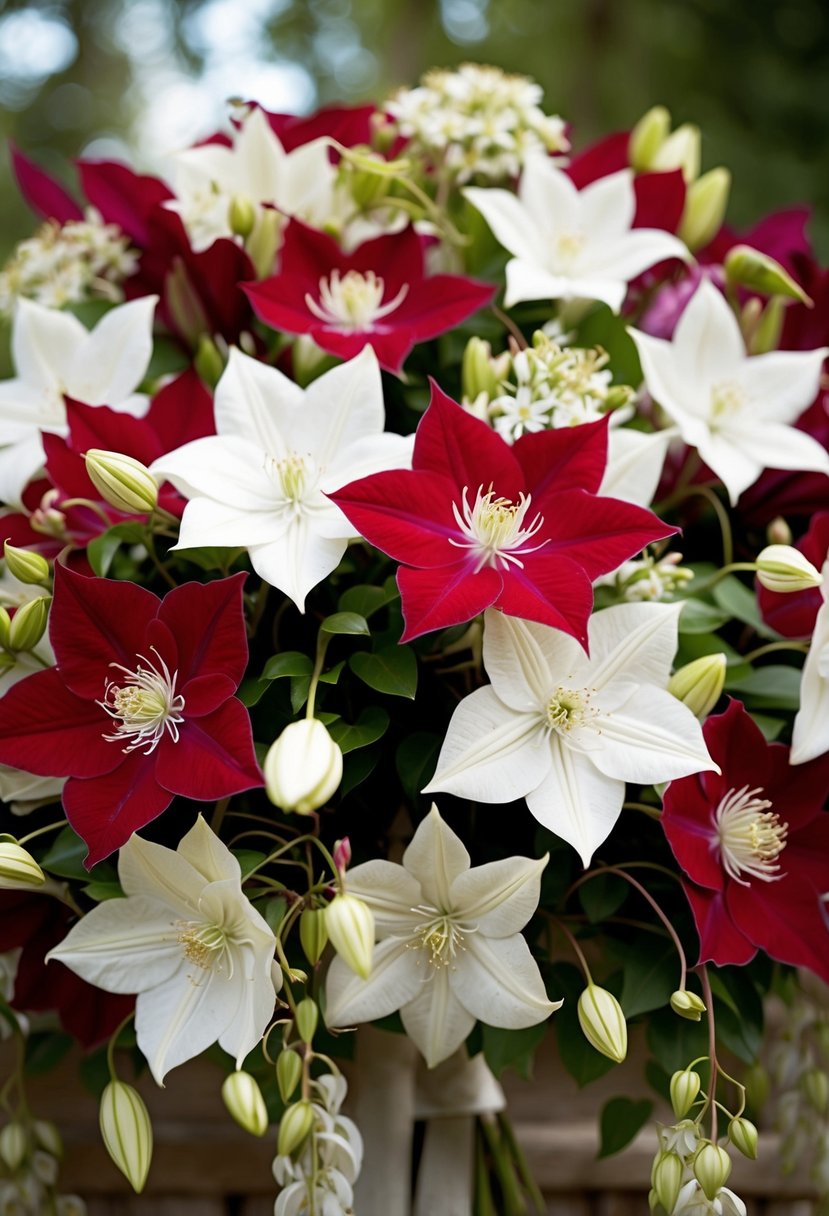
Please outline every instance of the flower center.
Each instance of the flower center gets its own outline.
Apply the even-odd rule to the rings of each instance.
[[[590,693],[586,690],[579,690],[558,686],[546,706],[546,716],[549,727],[562,735],[569,733],[574,728],[586,725],[597,712],[589,706]]]
[[[451,966],[457,954],[465,951],[464,941],[468,934],[476,932],[477,926],[457,920],[451,913],[442,912],[428,905],[422,905],[413,910],[427,917],[415,929],[412,941],[407,944],[407,948],[425,951],[430,967],[436,970]]]
[[[125,673],[126,679],[121,685],[111,680],[106,680],[104,699],[97,702],[111,718],[119,723],[114,733],[102,736],[108,741],[126,742],[125,753],[144,748],[144,755],[151,755],[167,731],[174,743],[179,739],[179,725],[183,722],[184,698],[175,691],[177,672],[171,673],[154,646],[158,667],[141,655],[135,656],[141,661],[134,671],[114,662],[109,665]]]
[[[741,411],[747,403],[747,398],[746,394],[740,385],[732,381],[724,381],[714,385],[711,390],[710,421],[715,424],[725,422]]]
[[[775,881],[781,877],[778,859],[786,844],[787,825],[779,820],[778,815],[770,812],[771,802],[758,796],[764,792],[760,787],[753,789],[743,786],[740,790],[730,789],[712,814],[717,836],[711,840],[711,848],[719,848],[722,865],[729,877],[742,885],[751,885],[740,875],[745,874],[765,882]]]
[[[351,269],[342,276],[336,268],[327,278],[323,276],[319,282],[319,301],[315,300],[309,292],[305,294],[305,304],[316,317],[330,326],[348,332],[358,332],[370,328],[373,323],[394,311],[408,294],[408,285],[404,284],[392,300],[382,303],[386,285],[383,279],[370,270],[364,273]]]
[[[544,517],[537,513],[527,528],[523,526],[531,501],[531,495],[520,494],[517,502],[496,495],[492,488],[484,494],[482,485],[478,487],[474,504],[470,506],[467,485],[462,491],[462,511],[456,503],[451,504],[457,525],[468,539],[464,541],[448,538],[453,546],[476,551],[478,556],[475,574],[487,565],[507,569],[510,563],[523,569],[523,563],[516,553],[532,553],[543,547],[547,539],[529,548],[526,543],[533,538],[543,525]]]
[[[585,243],[585,235],[580,232],[564,232],[556,236],[553,241],[553,254],[556,266],[562,269],[568,269],[572,267],[583,250]]]
[[[228,979],[233,977],[233,959],[228,936],[222,927],[209,922],[183,921],[176,923],[177,939],[183,950],[184,957],[202,970],[209,971],[226,959],[227,963]]]
[[[301,513],[302,508],[319,478],[319,471],[314,460],[309,454],[303,455],[291,451],[287,456],[279,460],[268,456],[266,462],[266,469],[271,477],[277,484],[283,496],[291,506],[295,514]]]

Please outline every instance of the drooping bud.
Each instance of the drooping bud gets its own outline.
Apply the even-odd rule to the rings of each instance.
[[[661,143],[650,163],[650,169],[657,171],[681,170],[686,184],[695,181],[699,174],[701,155],[701,136],[699,128],[693,124],[686,123],[679,127]]]
[[[324,909],[305,908],[301,914],[299,928],[302,947],[308,961],[314,966],[318,963],[328,941],[328,934],[325,921],[325,913]]]
[[[675,1013],[689,1021],[700,1021],[702,1014],[707,1011],[704,1003],[698,995],[686,989],[674,991],[670,999],[670,1006]]]
[[[687,706],[697,718],[702,719],[713,709],[722,694],[726,672],[726,656],[722,652],[703,656],[681,667],[669,680],[668,691]]]
[[[317,719],[305,719],[289,724],[269,749],[263,767],[267,793],[273,803],[289,813],[309,814],[324,805],[339,786],[342,777],[343,759],[341,750],[324,725]]]
[[[693,1173],[708,1200],[713,1201],[729,1177],[732,1166],[731,1159],[723,1148],[707,1140],[698,1150],[693,1161]]]
[[[631,165],[638,173],[649,170],[658,151],[669,135],[671,120],[670,112],[663,106],[659,105],[651,108],[638,121],[631,132],[628,148],[628,157]]]
[[[49,606],[51,602],[51,597],[45,596],[30,601],[18,607],[10,621],[8,647],[15,651],[30,651],[40,642],[46,630]]]
[[[731,175],[727,168],[717,167],[688,184],[683,212],[677,234],[692,252],[705,247],[721,228],[727,208],[731,185]]]
[[[780,594],[798,592],[821,586],[823,581],[820,571],[798,550],[791,546],[780,544],[773,544],[764,548],[759,554],[756,560],[758,582],[768,590]]]
[[[23,1125],[16,1122],[10,1122],[0,1132],[0,1159],[8,1168],[12,1172],[16,1171],[25,1159],[28,1148],[28,1136]]]
[[[757,1158],[758,1140],[758,1132],[756,1126],[750,1121],[743,1117],[736,1117],[729,1122],[728,1135],[730,1141],[738,1150],[742,1154],[748,1158],[753,1160]]]
[[[0,839],[0,889],[11,890],[19,890],[37,888],[45,882],[45,876],[41,868],[28,851],[11,838]]]
[[[151,1120],[145,1104],[139,1093],[131,1086],[118,1080],[112,1080],[106,1087],[102,1095],[99,1113],[100,1129],[105,1146],[113,1162],[129,1181],[136,1193],[140,1193],[144,1188],[152,1159],[153,1137]]]
[[[660,1203],[667,1213],[673,1212],[682,1184],[684,1168],[682,1159],[676,1152],[666,1151],[659,1156],[652,1173],[652,1186]]]
[[[241,1070],[237,1070],[226,1077],[221,1090],[223,1100],[228,1111],[236,1122],[245,1130],[251,1134],[260,1137],[264,1135],[268,1128],[268,1115],[266,1105],[259,1085],[251,1075]]]
[[[723,263],[727,283],[736,286],[744,287],[764,295],[777,295],[796,299],[808,305],[813,303],[803,289],[776,260],[747,245],[736,245],[727,253]]]
[[[829,1108],[829,1078],[825,1072],[818,1068],[810,1068],[802,1075],[800,1084],[805,1097],[812,1107],[820,1114],[825,1114]]]
[[[21,583],[35,585],[46,583],[50,576],[50,567],[48,561],[39,553],[34,550],[12,546],[7,539],[4,544],[4,555],[8,571]]]
[[[312,998],[305,998],[297,1004],[295,1015],[295,1023],[300,1036],[304,1043],[310,1044],[316,1032],[319,1016],[318,1006]]]
[[[347,893],[337,895],[326,907],[326,925],[331,942],[338,954],[354,972],[362,978],[367,979],[372,969],[375,933],[374,915],[368,905],[360,899]]]
[[[613,994],[591,982],[579,997],[577,1012],[581,1028],[587,1039],[596,1050],[617,1063],[621,1063],[625,1059],[627,1050],[627,1026],[621,1006]]]
[[[279,1126],[277,1149],[279,1155],[289,1155],[300,1147],[311,1130],[314,1119],[314,1114],[311,1103],[305,1100],[301,1100],[286,1108]]]
[[[284,1049],[277,1059],[276,1067],[277,1083],[283,1102],[287,1104],[295,1091],[302,1074],[302,1062],[297,1052],[290,1049]]]
[[[743,1082],[745,1086],[747,1100],[752,1110],[756,1112],[762,1109],[768,1099],[771,1086],[767,1069],[757,1062],[748,1068],[743,1076]]]
[[[696,1100],[701,1087],[701,1079],[698,1073],[690,1069],[677,1070],[672,1076],[670,1083],[670,1095],[673,1109],[677,1118],[682,1119],[687,1115]]]
[[[353,154],[343,161],[341,167],[351,195],[360,210],[368,210],[379,205],[386,198],[393,180],[386,170],[388,162],[379,155],[366,147],[349,150]]]
[[[776,516],[768,525],[766,531],[767,540],[769,545],[775,544],[789,546],[792,544],[793,536],[792,531],[786,520],[781,516]]]
[[[142,462],[130,456],[116,452],[92,448],[85,453],[85,462],[88,475],[103,499],[117,510],[129,514],[149,514],[155,509],[158,497],[158,487],[154,476]]]
[[[213,339],[206,334],[202,334],[199,338],[194,362],[195,370],[204,383],[214,390],[224,371],[225,365],[221,354]]]
[[[234,234],[246,240],[253,230],[257,219],[256,209],[249,197],[237,193],[232,198],[228,208],[228,225]]]
[[[652,1187],[648,1194],[648,1202],[649,1210],[652,1215],[653,1216],[664,1211],[661,1206],[659,1199],[655,1190]]]

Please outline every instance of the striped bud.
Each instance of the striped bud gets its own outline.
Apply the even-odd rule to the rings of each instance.
[[[599,1052],[617,1063],[621,1063],[625,1059],[627,1050],[627,1026],[622,1009],[617,999],[608,991],[590,982],[587,988],[580,994],[577,1012],[582,1031],[593,1047]]]
[[[772,544],[765,547],[756,558],[757,578],[763,587],[770,591],[782,594],[804,591],[821,586],[823,581],[820,571],[798,550],[791,546],[778,544]]]
[[[152,1124],[145,1104],[139,1093],[132,1086],[117,1080],[109,1082],[102,1094],[99,1113],[100,1130],[106,1148],[113,1162],[128,1180],[136,1193],[140,1193],[144,1188],[151,1163],[153,1143]]]
[[[671,1009],[679,1016],[691,1021],[700,1021],[702,1014],[707,1011],[704,1003],[698,995],[686,989],[674,991],[670,999]]]
[[[4,555],[8,572],[21,583],[32,585],[42,584],[48,581],[50,574],[50,567],[48,561],[39,553],[33,550],[12,546],[7,539],[4,545]]]
[[[330,939],[337,953],[357,975],[364,979],[368,978],[372,969],[375,933],[374,915],[367,904],[353,895],[343,893],[336,896],[326,907],[326,925]]]
[[[671,1213],[676,1203],[682,1184],[684,1169],[682,1160],[678,1154],[674,1152],[667,1151],[662,1153],[657,1160],[652,1173],[652,1186],[660,1203],[667,1213]]]
[[[154,477],[143,463],[134,458],[121,453],[94,448],[88,450],[85,455],[86,471],[103,499],[117,510],[129,514],[149,514],[156,508],[159,488]]]
[[[0,889],[9,890],[20,890],[40,887],[45,881],[45,876],[41,868],[28,851],[15,841],[10,839],[2,839],[0,843]]]
[[[313,1125],[314,1115],[311,1103],[306,1100],[300,1100],[287,1108],[279,1125],[277,1151],[280,1156],[292,1154],[303,1144]]]
[[[283,1102],[287,1104],[290,1100],[298,1085],[302,1074],[302,1062],[298,1053],[290,1049],[284,1049],[277,1059],[276,1068],[277,1082]]]
[[[758,1150],[758,1132],[756,1126],[749,1120],[743,1117],[736,1117],[729,1122],[728,1135],[730,1141],[739,1152],[746,1157],[753,1160],[757,1158]]]
[[[686,199],[677,235],[693,252],[707,245],[722,226],[728,203],[731,185],[731,174],[725,167],[716,167],[687,185]]]
[[[305,998],[297,1004],[295,1015],[295,1021],[298,1032],[304,1043],[310,1044],[314,1037],[318,1025],[319,1011],[315,1001],[310,998]]]
[[[8,1168],[11,1172],[15,1172],[23,1162],[28,1150],[28,1137],[25,1129],[21,1123],[12,1122],[6,1125],[0,1132],[0,1159]]]
[[[689,1069],[675,1071],[670,1082],[670,1097],[675,1114],[678,1119],[684,1118],[688,1113],[696,1100],[701,1087],[701,1079],[698,1073]]]
[[[235,1121],[245,1130],[255,1136],[263,1136],[268,1128],[268,1115],[266,1105],[260,1087],[254,1078],[245,1071],[237,1070],[226,1077],[221,1090],[223,1100],[228,1111]]]
[[[726,672],[726,657],[722,652],[703,656],[684,665],[669,679],[668,691],[689,708],[697,718],[702,719],[713,709],[722,694]]]
[[[10,649],[19,652],[30,651],[41,641],[47,626],[49,606],[51,602],[51,597],[45,596],[27,602],[17,608],[10,622],[8,644]]]
[[[693,1160],[693,1173],[708,1200],[713,1202],[729,1177],[732,1166],[730,1158],[725,1150],[718,1145],[708,1141],[699,1148]]]

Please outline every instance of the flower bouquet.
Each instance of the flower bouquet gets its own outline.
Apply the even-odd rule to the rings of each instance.
[[[94,1055],[104,1145],[137,1192],[151,1169],[152,1126],[134,1078],[147,1068],[155,1081],[202,1052],[212,1057],[229,1115],[254,1136],[274,1135],[275,1216],[403,1216],[411,1210],[413,1121],[427,1121],[415,1184],[415,1213],[521,1214],[541,1201],[507,1117],[498,1077],[510,1065],[526,1075],[545,1035],[581,1084],[626,1058],[629,1023],[644,1023],[649,1084],[674,1110],[654,1141],[652,1212],[746,1214],[728,1180],[734,1155],[753,1158],[766,1073],[757,1062],[767,995],[800,1010],[777,1061],[790,1155],[829,1189],[827,1136],[803,1140],[829,1108],[829,1080],[814,1047],[828,1026],[807,973],[829,982],[829,606],[829,415],[822,373],[829,333],[829,275],[814,263],[800,210],[773,215],[742,236],[725,226],[728,170],[699,171],[699,131],[654,108],[634,128],[583,150],[531,80],[468,64],[434,73],[376,106],[328,107],[305,119],[238,104],[226,131],[176,156],[167,182],[113,162],[81,160],[73,194],[13,149],[18,185],[42,224],[0,274],[15,374],[0,384],[0,494],[5,547],[0,615],[1,1020],[16,1061],[2,1089],[1,1193],[4,1212],[82,1213],[83,1200],[58,1193],[59,1131],[29,1111],[24,1086],[32,1046],[64,1029]],[[622,1093],[601,1110],[602,1152],[624,1148],[653,1110]]]

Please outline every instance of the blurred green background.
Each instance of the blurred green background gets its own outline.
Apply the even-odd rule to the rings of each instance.
[[[225,99],[235,94],[258,100],[269,109],[304,112],[325,101],[379,98],[393,85],[414,83],[426,68],[476,60],[534,76],[545,88],[545,108],[570,120],[576,148],[614,129],[630,126],[653,103],[667,104],[677,121],[695,120],[703,130],[703,168],[726,163],[735,175],[729,220],[744,226],[772,209],[805,201],[814,205],[812,233],[824,262],[829,258],[829,9],[818,0],[305,0],[45,0],[41,3],[0,2],[0,120],[2,131],[46,167],[71,182],[70,158],[81,154],[127,158],[142,168],[164,173],[164,156],[223,125]],[[0,230],[0,257],[33,226],[9,178],[6,150],[0,160],[3,226]]]

